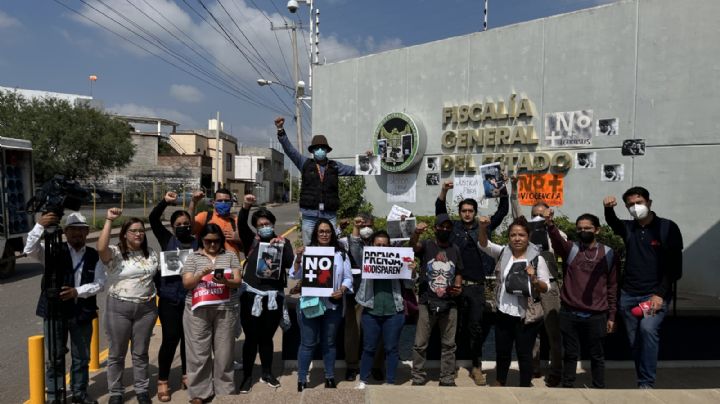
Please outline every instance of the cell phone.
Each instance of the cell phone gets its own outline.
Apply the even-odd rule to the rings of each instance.
[[[214,271],[214,278],[219,279],[221,279],[224,275],[224,269],[222,268],[216,268]]]

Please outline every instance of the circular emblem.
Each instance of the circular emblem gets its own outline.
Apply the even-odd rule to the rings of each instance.
[[[374,139],[374,150],[376,155],[380,156],[381,166],[383,170],[390,172],[400,172],[405,171],[415,165],[422,157],[420,149],[425,143],[421,137],[422,134],[418,124],[410,117],[403,113],[391,113],[383,118],[375,130]]]

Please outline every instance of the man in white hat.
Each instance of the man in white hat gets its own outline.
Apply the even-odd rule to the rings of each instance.
[[[95,249],[86,246],[89,227],[85,218],[79,211],[68,214],[64,230],[67,242],[62,244],[60,261],[53,263],[53,270],[61,275],[61,287],[59,295],[59,310],[60,318],[55,323],[55,355],[48,351],[46,355],[46,385],[48,389],[48,403],[61,402],[62,397],[55,397],[55,386],[61,386],[64,370],[56,374],[55,370],[62,362],[67,350],[67,340],[70,335],[72,360],[70,386],[72,393],[72,403],[93,404],[98,403],[87,395],[87,390],[89,379],[88,365],[90,356],[90,345],[92,334],[92,321],[97,315],[96,294],[103,290],[106,278],[105,268]],[[24,253],[45,263],[45,246],[41,240],[46,227],[57,225],[60,220],[56,214],[49,212],[43,214],[28,235]],[[47,296],[43,286],[36,311],[37,315],[44,318],[44,332],[46,344],[49,339],[50,327]]]

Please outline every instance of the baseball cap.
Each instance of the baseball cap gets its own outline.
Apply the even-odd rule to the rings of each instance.
[[[435,225],[438,226],[446,222],[451,222],[451,220],[447,213],[441,213],[436,216]]]
[[[67,216],[65,227],[69,227],[73,226],[78,227],[89,227],[89,226],[85,217],[79,212],[73,212]]]

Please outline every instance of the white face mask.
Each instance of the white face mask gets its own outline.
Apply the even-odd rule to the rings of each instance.
[[[647,217],[649,213],[649,211],[648,207],[642,204],[636,204],[628,208],[628,210],[631,216],[636,219],[641,220]]]
[[[366,239],[370,238],[372,235],[374,231],[373,230],[371,227],[364,227],[360,229],[359,233],[361,237],[361,238]]]

